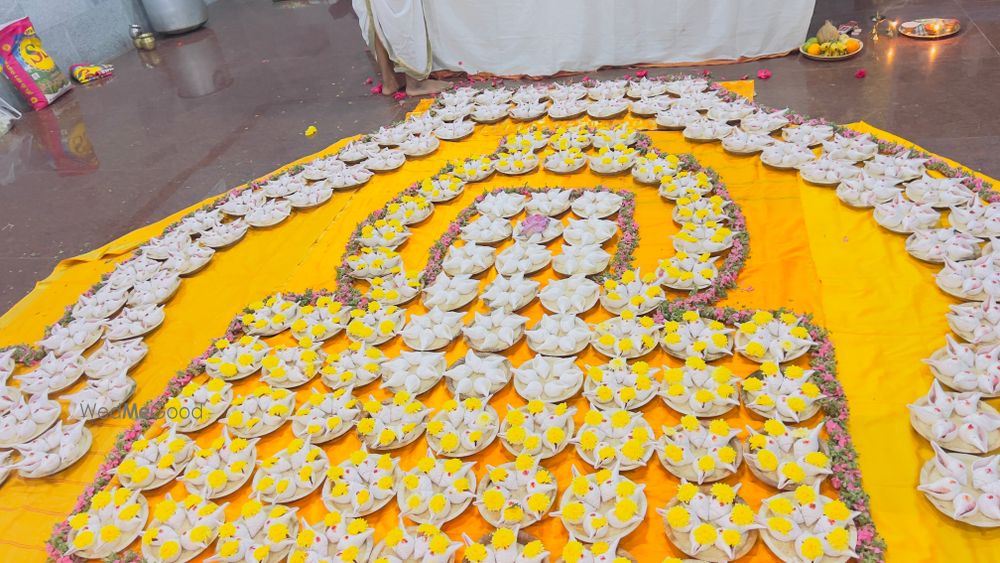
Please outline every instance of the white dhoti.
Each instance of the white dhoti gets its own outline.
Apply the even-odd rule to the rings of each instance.
[[[418,80],[423,80],[429,75],[432,65],[431,47],[425,19],[422,0],[352,0],[352,5],[358,16],[363,36],[369,47],[375,53],[374,45],[376,35],[385,48],[397,71],[402,72]]]

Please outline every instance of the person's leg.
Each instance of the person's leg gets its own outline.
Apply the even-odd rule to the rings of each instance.
[[[375,54],[382,80],[382,94],[389,96],[394,94],[401,89],[401,85],[394,69],[394,65],[390,59],[386,50],[377,33],[375,33],[374,46]]]
[[[417,80],[406,74],[406,92],[408,96],[416,96],[432,94],[440,92],[451,86],[449,82],[438,80],[429,79],[421,80]]]

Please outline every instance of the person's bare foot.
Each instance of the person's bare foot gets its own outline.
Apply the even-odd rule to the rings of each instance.
[[[386,96],[392,96],[401,89],[400,79],[392,72],[383,74],[382,88],[381,93]]]
[[[446,81],[427,79],[419,81],[407,76],[406,79],[406,94],[409,96],[420,96],[438,93],[450,87],[450,83]]]
[[[377,63],[382,80],[382,88],[381,93],[386,96],[391,96],[400,90],[402,85],[385,48],[376,33],[374,46]]]

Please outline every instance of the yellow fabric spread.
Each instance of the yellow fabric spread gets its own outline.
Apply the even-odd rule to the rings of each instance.
[[[839,374],[851,405],[852,429],[876,523],[889,544],[889,561],[998,561],[1000,556],[980,540],[997,539],[997,534],[954,523],[936,512],[915,488],[920,465],[931,456],[928,444],[910,429],[906,403],[925,393],[932,377],[920,360],[944,343],[946,305],[953,301],[937,290],[931,278],[936,269],[910,258],[903,250],[903,238],[877,227],[868,211],[851,210],[836,199],[833,190],[803,184],[794,173],[767,169],[757,158],[728,156],[717,143],[692,144],[674,132],[650,131],[655,147],[672,152],[692,152],[702,164],[716,169],[747,217],[751,254],[738,287],[723,304],[749,308],[786,308],[809,313],[832,330],[840,364]],[[150,355],[131,372],[140,385],[134,401],[141,403],[160,395],[170,377],[203,351],[247,303],[274,292],[334,287],[335,271],[353,226],[405,187],[434,173],[448,160],[494,151],[500,136],[517,129],[514,123],[480,127],[466,142],[446,143],[430,157],[410,161],[396,172],[378,175],[360,190],[336,193],[331,201],[315,209],[293,214],[286,222],[267,230],[252,229],[242,242],[217,254],[206,269],[186,280],[167,306],[167,322],[147,338]],[[64,518],[101,463],[117,434],[131,422],[111,419],[94,424],[95,446],[82,462],[52,478],[35,482],[14,476],[0,488],[0,551],[9,562],[43,560],[43,545],[53,525]],[[479,194],[499,186],[606,186],[635,191],[640,240],[634,264],[649,272],[672,251],[668,236],[678,228],[667,215],[672,207],[659,198],[654,189],[637,185],[629,176],[599,177],[588,172],[563,176],[540,171],[521,178],[496,175],[485,182],[470,185],[458,199],[438,206],[430,219],[417,226],[402,251],[408,270],[424,267],[428,249],[460,211]],[[24,300],[0,320],[0,345],[35,341],[60,312],[130,250],[180,216],[176,215],[61,265]],[[681,555],[665,538],[660,517],[653,511],[673,496],[677,482],[653,456],[648,465],[627,475],[646,485],[650,508],[645,522],[620,544],[640,561],[658,561],[668,554]],[[443,528],[457,539],[463,532],[475,539],[491,530],[474,507]],[[568,536],[558,519],[548,518],[528,529],[557,555]],[[543,464],[555,472],[562,493],[570,483],[572,465],[586,472],[589,467],[570,449]],[[676,424],[678,416],[657,399],[642,410],[658,435],[661,424]],[[513,460],[498,442],[474,457],[477,476],[483,477],[487,465]],[[745,467],[740,470],[741,494],[754,506],[773,491],[753,480]],[[355,432],[322,447],[336,464],[359,445]],[[369,518],[378,539],[398,521],[395,503]],[[257,445],[260,458],[276,452],[292,435],[288,424]],[[325,511],[317,493],[293,504],[310,523],[320,519]],[[490,402],[503,416],[507,404],[524,405],[510,385]],[[423,438],[400,452],[405,470],[426,452]],[[761,425],[743,408],[726,417],[732,426]],[[421,399],[429,406],[437,406],[450,396],[442,384]],[[186,494],[179,483],[151,492],[151,505],[170,491],[175,499]],[[742,376],[756,368],[741,358],[721,361]],[[768,561],[774,558],[760,542],[745,561]],[[235,516],[249,489],[230,495],[229,517]],[[532,356],[523,342],[510,355],[515,366]],[[654,366],[680,364],[658,351],[646,359]],[[220,433],[219,425],[194,435],[203,446]],[[523,311],[533,325],[543,312],[536,302]],[[342,334],[324,345],[324,350],[342,350],[346,342]],[[604,363],[591,349],[580,358],[580,365]],[[255,378],[235,384],[236,395],[244,393],[257,383]],[[887,139],[893,137],[859,122],[855,127]],[[586,410],[586,400],[576,397],[578,426]],[[355,394],[387,396],[372,384]],[[628,119],[636,126],[652,130],[652,121]],[[584,317],[590,322],[608,315],[593,311]],[[449,363],[465,352],[450,347]],[[345,140],[319,154],[333,154]],[[271,340],[292,343],[287,334]],[[397,343],[386,351],[390,356],[401,347]],[[551,269],[535,279],[552,278]],[[299,389],[299,404],[309,389]]]

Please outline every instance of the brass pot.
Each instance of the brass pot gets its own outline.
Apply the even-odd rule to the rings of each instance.
[[[155,49],[156,45],[156,39],[152,32],[145,32],[132,39],[136,49],[149,51]]]

